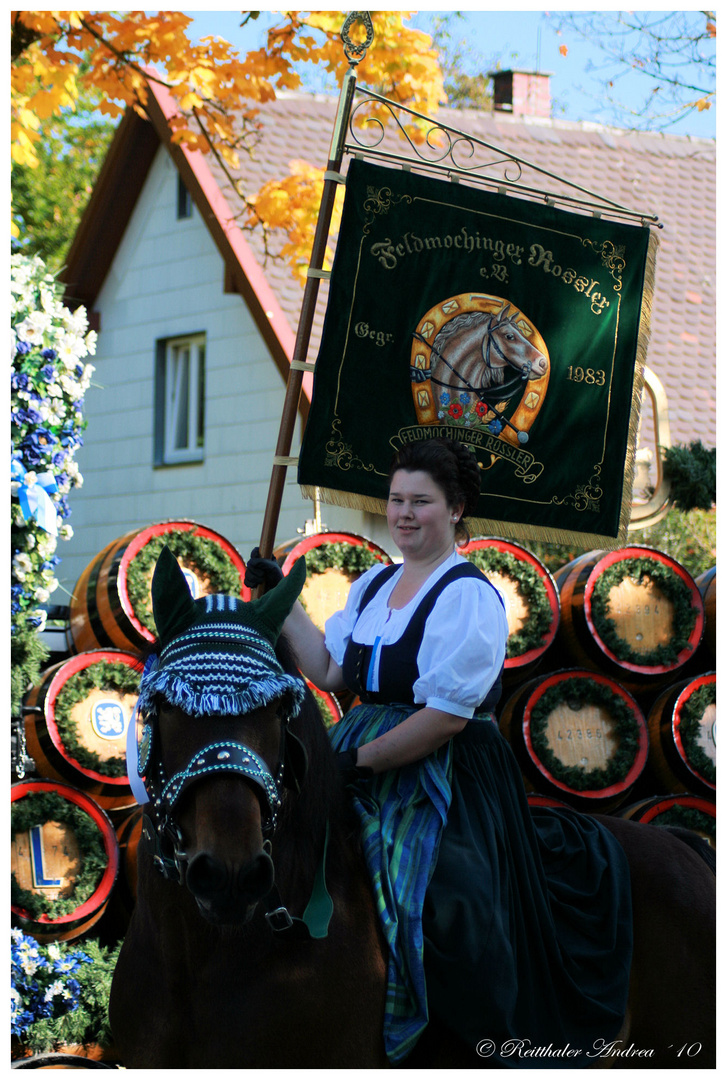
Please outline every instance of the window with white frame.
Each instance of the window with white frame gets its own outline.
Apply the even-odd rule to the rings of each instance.
[[[206,338],[204,333],[158,341],[157,356],[157,370],[155,464],[160,465],[201,461],[204,457],[205,354]]]

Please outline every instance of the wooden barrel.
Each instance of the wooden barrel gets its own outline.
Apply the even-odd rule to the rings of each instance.
[[[167,521],[131,531],[105,547],[85,569],[74,589],[70,604],[70,630],[76,652],[108,647],[142,653],[155,639],[150,597],[151,577],[161,548],[166,543],[179,560],[194,598],[216,592],[226,592],[249,599],[251,593],[243,584],[245,564],[235,548],[220,534],[202,525],[189,521]]]
[[[655,796],[641,800],[619,810],[618,816],[641,822],[665,826],[677,826],[690,829],[707,839],[711,847],[716,848],[716,804],[697,795],[685,795]]]
[[[527,788],[560,798],[579,808],[601,812],[615,807],[626,799],[644,770],[648,752],[648,733],[644,716],[636,702],[620,685],[606,676],[583,669],[567,669],[542,676],[523,685],[507,700],[501,710],[500,727],[512,746],[520,765]]]
[[[506,685],[522,681],[532,676],[555,640],[560,622],[560,603],[558,589],[552,576],[540,560],[525,548],[511,541],[496,537],[477,537],[460,549],[461,553],[481,569],[503,597],[506,607],[509,633],[503,680]]]
[[[142,836],[143,818],[143,809],[138,806],[126,813],[121,821],[116,821],[115,826],[120,858],[120,869],[117,882],[112,894],[106,922],[112,923],[117,935],[122,938],[127,930],[136,903],[138,875],[138,847]]]
[[[355,534],[334,532],[311,534],[290,546],[290,542],[276,549],[275,555],[279,559],[284,556],[283,573],[287,573],[300,556],[305,556],[308,576],[300,598],[308,614],[319,629],[323,630],[326,619],[345,606],[351,584],[367,569],[377,563],[390,564],[392,559],[383,548],[364,537]]]
[[[589,552],[558,570],[554,576],[560,591],[561,610],[560,639],[572,661],[580,665],[609,675],[633,692],[670,683],[694,655],[704,630],[704,604],[694,579],[678,562],[662,552],[647,547],[631,546],[608,552],[598,551]]]
[[[126,773],[126,735],[138,695],[138,685],[142,673],[138,655],[114,650],[97,650],[79,654],[42,672],[40,681],[27,693],[25,701],[25,727],[28,752],[42,776],[68,782],[90,795],[105,809],[116,810],[136,805]]]
[[[716,659],[716,627],[717,619],[716,596],[716,565],[698,576],[695,580],[703,600],[705,612],[705,627],[704,634],[700,648],[705,658],[711,666]]]
[[[106,910],[119,868],[119,850],[115,832],[107,815],[88,795],[69,785],[49,780],[24,780],[11,787],[12,816],[11,869],[15,879],[11,908],[13,923],[42,943],[59,940],[72,941],[87,933],[98,921]],[[72,910],[59,912],[60,905]]]
[[[550,796],[535,792],[527,792],[526,795],[527,802],[531,809],[543,808],[552,808],[569,809],[568,804],[562,801]]]
[[[663,790],[668,793],[691,792],[712,799],[716,799],[716,674],[711,672],[692,679],[679,682],[663,691],[655,701],[648,715],[650,746],[650,768]]]

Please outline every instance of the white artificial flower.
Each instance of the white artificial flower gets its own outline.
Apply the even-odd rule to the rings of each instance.
[[[97,345],[98,335],[96,331],[92,330],[88,332],[85,338],[86,347],[89,355],[95,355]]]
[[[57,943],[53,943],[47,946],[47,954],[50,959],[55,961],[61,959],[61,952],[59,947]]]
[[[44,334],[49,328],[51,324],[50,316],[44,312],[33,310],[18,328],[18,332],[22,339],[32,344],[38,344],[42,343]]]
[[[63,994],[64,988],[63,984],[61,980],[57,980],[48,987],[44,996],[44,1000],[47,1002],[51,1001],[55,996],[59,996]]]
[[[72,527],[68,524],[64,524],[59,528],[58,533],[59,537],[64,540],[68,540],[72,538],[74,534]]]
[[[39,603],[45,603],[49,600],[50,596],[50,590],[40,587],[34,591],[33,595],[33,599]]]
[[[47,612],[43,609],[38,608],[32,613],[37,621],[36,633],[41,633],[45,630],[47,622]]]
[[[63,324],[68,331],[76,335],[82,335],[88,328],[88,323],[86,314],[86,310],[83,306],[79,306],[75,311],[65,310],[63,314]]]
[[[61,375],[59,381],[62,388],[66,395],[74,401],[83,396],[83,389],[76,380],[67,375]]]
[[[11,345],[10,354],[11,362],[14,361],[16,355],[17,349],[17,337],[15,329],[11,326],[10,330],[11,340]]]
[[[12,560],[14,575],[19,581],[24,581],[26,574],[32,571],[33,565],[29,556],[24,552],[19,552]]]

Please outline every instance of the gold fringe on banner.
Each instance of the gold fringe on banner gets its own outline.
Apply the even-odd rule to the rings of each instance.
[[[596,549],[611,550],[623,545],[618,538],[597,535],[590,532],[578,532],[492,519],[467,518],[465,523],[472,537],[481,536],[494,536],[517,541],[538,541],[555,544],[577,546],[585,550]],[[386,515],[386,501],[340,490],[304,485],[299,488],[303,497],[312,500],[316,497],[325,504],[382,515]]]
[[[649,241],[645,271],[637,345],[624,477],[617,542],[614,546],[621,546],[628,542],[628,526],[631,518],[635,472],[635,459],[644,385],[644,371],[651,332],[651,321],[656,271],[656,256],[659,240],[656,230],[650,230]]]

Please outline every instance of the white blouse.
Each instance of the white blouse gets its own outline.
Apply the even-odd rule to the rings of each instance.
[[[417,659],[420,676],[414,684],[414,702],[470,719],[497,678],[504,661],[508,627],[504,609],[490,584],[468,576],[450,583],[439,596],[427,620]],[[467,560],[456,552],[436,568],[410,602],[401,609],[389,608],[389,599],[402,573],[401,568],[385,583],[359,616],[358,609],[364,591],[371,580],[384,569],[384,565],[373,567],[352,584],[345,607],[325,621],[325,644],[333,660],[342,667],[345,650],[351,635],[356,643],[374,646],[369,688],[377,691],[380,646],[389,645],[400,639],[416,609],[426,593],[445,572]]]

